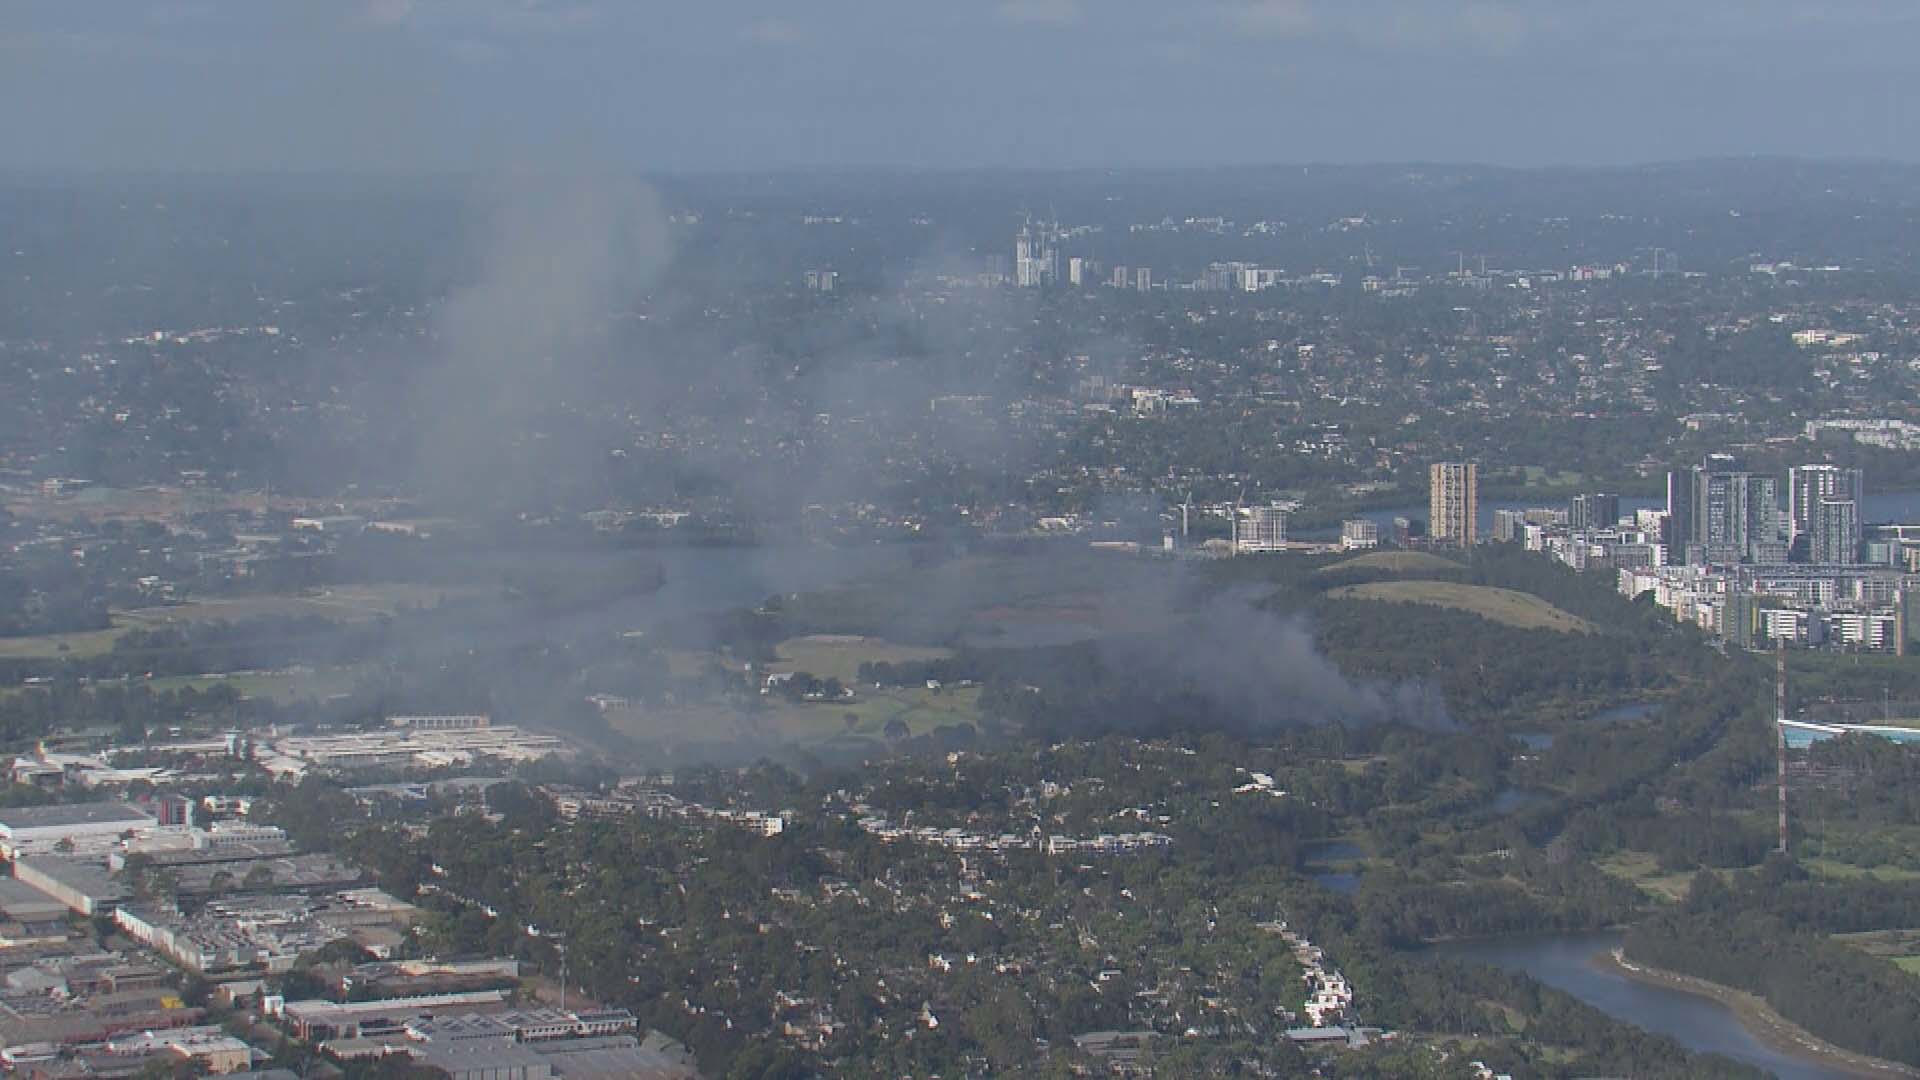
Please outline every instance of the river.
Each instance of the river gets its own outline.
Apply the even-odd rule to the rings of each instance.
[[[1783,1080],[1814,1080],[1847,1075],[1772,1049],[1746,1029],[1732,1009],[1711,999],[1633,980],[1610,966],[1594,962],[1621,944],[1620,933],[1575,934],[1527,936],[1435,945],[1431,954],[1525,973],[1543,983],[1566,992],[1620,1020],[1675,1039],[1690,1050],[1713,1053],[1768,1070]]]

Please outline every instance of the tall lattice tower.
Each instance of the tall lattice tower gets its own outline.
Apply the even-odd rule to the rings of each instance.
[[[1776,644],[1776,675],[1775,698],[1778,828],[1778,851],[1783,855],[1788,853],[1787,754],[1787,667],[1785,646],[1783,641]]]

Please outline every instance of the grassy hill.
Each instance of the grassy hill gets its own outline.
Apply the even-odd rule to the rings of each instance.
[[[1463,611],[1497,622],[1523,629],[1541,629],[1569,633],[1592,633],[1597,629],[1586,620],[1573,615],[1534,595],[1509,589],[1444,581],[1408,580],[1375,582],[1341,587],[1327,594],[1334,599],[1357,599],[1429,605]]]

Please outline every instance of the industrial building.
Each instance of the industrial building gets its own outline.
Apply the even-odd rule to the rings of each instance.
[[[121,802],[94,802],[0,809],[0,854],[12,860],[29,855],[60,853],[103,852],[115,845],[126,834],[158,824],[155,816],[132,804]]]

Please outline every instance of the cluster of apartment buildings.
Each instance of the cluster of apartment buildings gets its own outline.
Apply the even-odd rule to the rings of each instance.
[[[1729,455],[1711,455],[1699,465],[1668,473],[1664,506],[1642,507],[1624,515],[1618,495],[1578,495],[1564,508],[1501,509],[1493,513],[1493,539],[1540,551],[1577,570],[1612,572],[1623,596],[1647,596],[1678,619],[1741,647],[1762,648],[1777,643],[1905,652],[1909,596],[1920,578],[1920,526],[1863,524],[1865,489],[1861,470],[1828,464],[1797,465],[1781,477],[1744,469]]]
[[[1729,455],[1711,455],[1698,466],[1668,473],[1665,510],[1642,514],[1643,524],[1659,526],[1665,557],[1642,562],[1613,561],[1621,593],[1630,596],[1647,595],[1678,618],[1743,648],[1781,643],[1906,652],[1908,598],[1920,565],[1920,545],[1910,545],[1906,526],[1867,527],[1863,521],[1865,486],[1861,470],[1828,464],[1801,465],[1787,471],[1784,501],[1777,476],[1745,470]]]

